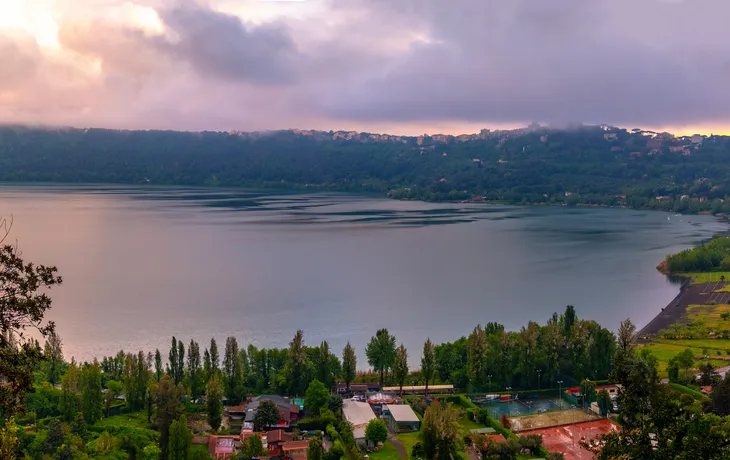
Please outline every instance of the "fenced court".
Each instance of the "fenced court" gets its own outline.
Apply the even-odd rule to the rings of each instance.
[[[573,406],[569,403],[556,398],[531,398],[529,399],[513,399],[502,401],[489,401],[484,404],[489,411],[491,417],[499,420],[503,414],[512,417],[541,413],[566,410]]]
[[[533,434],[537,434],[543,436],[543,445],[548,451],[563,453],[566,460],[588,460],[594,458],[594,454],[584,449],[580,445],[580,440],[584,439],[588,441],[595,439],[604,434],[619,430],[619,427],[610,421],[605,419],[601,419],[591,422],[536,430],[520,433],[524,435]]]
[[[534,413],[530,415],[525,415],[509,417],[512,431],[517,432],[546,428],[569,424],[574,424],[583,422],[601,420],[601,417],[587,410],[575,408],[566,410],[538,413]]]

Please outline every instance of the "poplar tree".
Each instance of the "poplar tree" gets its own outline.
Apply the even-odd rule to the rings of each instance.
[[[355,379],[356,375],[356,368],[357,360],[355,351],[349,341],[348,341],[343,350],[343,377],[345,381],[347,393],[350,389],[350,383]]]
[[[433,377],[435,370],[435,353],[434,346],[430,339],[431,338],[427,338],[423,348],[423,356],[421,362],[421,368],[423,376],[425,383],[425,392],[428,393],[428,386],[429,382]]]
[[[404,382],[408,375],[408,355],[406,347],[402,344],[401,344],[396,351],[394,368],[393,371],[394,377],[400,388],[401,395],[402,395]]]

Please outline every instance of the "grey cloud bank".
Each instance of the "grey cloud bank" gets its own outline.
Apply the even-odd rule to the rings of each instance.
[[[730,3],[719,0],[671,1],[645,0],[343,0],[322,3],[321,16],[302,18],[283,16],[264,23],[216,10],[216,4],[188,1],[136,3],[154,8],[166,31],[163,35],[98,18],[92,21],[64,20],[60,25],[59,42],[75,59],[72,63],[52,58],[27,37],[0,33],[0,118],[4,121],[188,129],[265,129],[270,128],[384,124],[430,126],[440,123],[516,124],[534,120],[556,123],[578,121],[647,126],[720,125],[730,121],[730,30],[723,22],[730,14]],[[79,63],[96,62],[93,72],[79,70]]]

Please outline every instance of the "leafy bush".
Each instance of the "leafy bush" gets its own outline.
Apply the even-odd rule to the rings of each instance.
[[[370,441],[375,443],[382,442],[384,443],[387,439],[388,435],[388,431],[387,427],[385,423],[382,419],[377,418],[369,421],[366,428],[365,436],[367,441]]]

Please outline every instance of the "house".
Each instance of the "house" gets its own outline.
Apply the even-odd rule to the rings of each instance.
[[[376,418],[376,416],[369,403],[363,402],[359,402],[348,400],[344,400],[343,403],[342,411],[344,419],[352,425],[353,429],[353,433],[355,440],[365,440],[365,431],[368,423],[372,420]]]
[[[214,436],[209,437],[208,450],[213,459],[222,459],[231,458],[235,452],[235,446],[239,439],[239,436]]]
[[[618,136],[617,137],[617,133],[605,133],[604,135],[604,139],[608,141],[616,140]]]
[[[399,432],[418,431],[420,428],[420,419],[409,405],[396,405],[390,404],[383,406],[383,414],[394,431]]]
[[[297,420],[300,412],[300,406],[294,403],[288,398],[276,395],[262,395],[252,399],[248,404],[242,431],[248,433],[253,432],[254,427],[253,422],[256,410],[261,401],[268,400],[273,401],[278,407],[281,417],[278,423],[271,428],[279,428],[284,429],[289,428],[291,424]]]
[[[284,443],[293,441],[293,436],[289,433],[287,433],[283,430],[279,429],[277,430],[273,430],[266,433],[268,448],[269,456],[283,456],[284,454],[283,447]]]
[[[698,134],[694,134],[696,135],[691,136],[690,140],[692,144],[701,144],[703,141],[703,136]]]
[[[285,459],[297,460],[302,459],[306,459],[309,443],[309,441],[305,440],[298,441],[287,441],[282,444],[282,448],[283,454]]]
[[[685,146],[681,145],[677,145],[679,146],[670,146],[669,148],[670,152],[682,152],[685,148]]]

